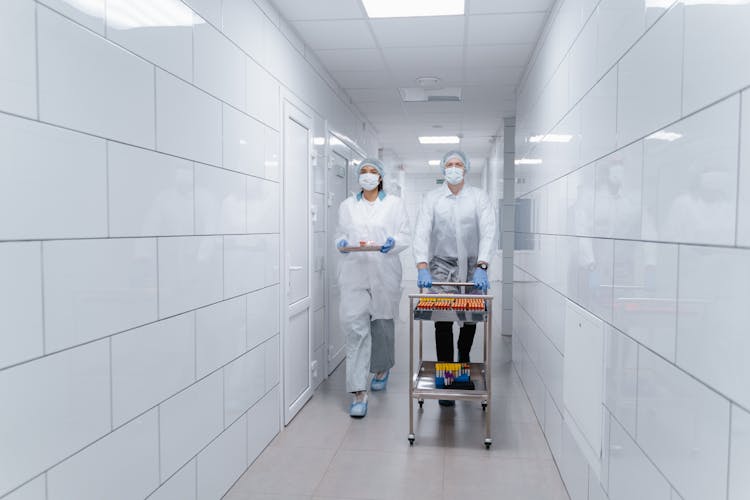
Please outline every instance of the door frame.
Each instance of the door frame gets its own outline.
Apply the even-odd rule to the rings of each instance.
[[[281,330],[280,368],[281,374],[281,401],[283,421],[285,426],[289,424],[294,417],[313,395],[311,368],[310,364],[312,359],[312,306],[313,226],[310,211],[311,205],[307,206],[308,220],[308,260],[307,264],[308,280],[308,298],[297,303],[298,309],[288,303],[288,291],[290,279],[290,273],[287,255],[287,248],[293,243],[293,239],[288,233],[286,226],[286,185],[287,161],[285,144],[287,131],[287,119],[292,120],[307,130],[308,141],[307,166],[308,195],[310,204],[312,200],[312,137],[314,121],[312,112],[307,106],[294,96],[284,92],[281,101],[282,114],[281,131],[282,196],[281,237],[281,267],[283,271],[280,290],[282,307]],[[287,405],[286,382],[287,377],[286,354],[286,348],[289,341],[289,319],[293,311],[300,311],[306,308],[309,309],[308,322],[308,364],[307,368],[308,380],[308,387],[291,405]]]

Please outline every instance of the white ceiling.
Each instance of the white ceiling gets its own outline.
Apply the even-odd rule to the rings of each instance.
[[[304,40],[375,128],[388,159],[403,164],[407,172],[426,172],[436,167],[427,167],[427,160],[436,159],[453,146],[421,146],[416,138],[420,135],[458,135],[462,137],[461,149],[465,150],[478,167],[489,152],[491,138],[502,128],[503,118],[514,116],[516,89],[554,0],[466,0],[466,16],[369,19],[360,0],[270,0]],[[402,103],[398,87],[417,87],[416,77],[438,76],[445,87],[462,87],[463,102]]]

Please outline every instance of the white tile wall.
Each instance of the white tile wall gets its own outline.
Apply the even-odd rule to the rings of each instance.
[[[265,175],[265,128],[262,123],[227,105],[223,105],[223,166],[229,169],[261,177]]]
[[[735,96],[660,131],[644,140],[643,209],[643,239],[696,243],[733,245],[736,216],[736,194],[738,145],[739,97]]]
[[[161,478],[163,482],[191,459],[223,430],[223,381],[221,372],[216,372],[163,403],[159,407]]]
[[[69,0],[39,0],[39,3],[46,5],[74,21],[101,35],[105,34],[105,0],[90,0],[84,4],[78,3],[74,3]]]
[[[196,500],[196,461],[193,460],[167,480],[162,486],[151,495],[147,500]]]
[[[245,79],[246,75],[245,64],[246,57],[235,45],[215,28],[209,24],[202,23],[195,26],[193,39],[194,47],[194,64],[195,84],[206,91],[239,109],[243,109],[245,105]],[[252,2],[244,2],[250,6]]]
[[[163,318],[222,300],[222,238],[218,236],[205,236],[203,237],[187,237],[161,238],[158,243],[159,263],[159,315]]]
[[[270,339],[264,344],[265,350],[265,385],[266,391],[270,391],[275,386],[279,384],[281,375],[280,370],[281,361],[280,356],[280,336],[278,335]]]
[[[278,233],[280,230],[280,210],[274,210],[275,207],[280,207],[281,199],[281,189],[278,183],[252,177],[247,177],[247,233]]]
[[[746,382],[750,377],[738,362],[747,343],[737,335],[747,322],[744,305],[750,291],[740,282],[748,272],[746,251],[730,247],[750,245],[750,172],[745,145],[750,143],[744,124],[750,117],[738,92],[750,84],[750,73],[739,61],[747,58],[744,28],[748,12],[746,2],[711,2],[619,0],[566,0],[559,4],[518,91],[516,152],[519,157],[542,159],[542,165],[516,168],[520,196],[532,200],[535,219],[530,234],[516,235],[533,244],[533,249],[516,253],[517,281],[530,274],[539,282],[516,287],[516,300],[528,314],[514,314],[514,363],[560,466],[571,498],[626,500],[637,498],[672,500],[742,498],[747,489],[734,468],[743,468],[748,441],[740,429],[748,404]],[[576,302],[586,314],[605,320],[607,334],[603,393],[588,395],[568,378],[591,368],[590,345],[564,344],[559,336],[559,302]],[[568,401],[571,390],[564,391],[564,433],[559,430],[552,351],[548,339],[565,354],[563,387],[576,386],[577,405]],[[584,399],[589,408],[604,404],[601,456],[590,450],[589,437],[597,426],[592,418],[587,432],[578,421]],[[530,137],[550,132],[571,135],[568,142],[529,142]],[[591,294],[604,285],[610,285],[613,296]],[[730,405],[735,418],[730,436]]]
[[[197,498],[202,499],[220,499],[247,467],[247,437],[248,425],[245,415],[227,429],[203,451],[197,456]]]
[[[213,0],[186,0],[186,4],[190,6],[193,10],[203,18],[215,26],[220,27],[222,15],[221,10],[221,2],[217,2]]]
[[[44,347],[42,307],[41,244],[37,242],[28,243],[0,243],[0,316],[0,368],[32,358],[43,354]]]
[[[750,68],[746,65],[750,35],[746,29],[747,20],[750,15],[750,5],[744,2],[706,3],[685,1],[685,54],[683,107],[685,112],[690,112],[746,87],[750,79]]]
[[[223,25],[223,31],[231,38],[249,55],[257,60],[261,57],[265,47],[263,37],[264,23],[262,11],[252,2],[240,0],[226,0],[222,2]]]
[[[13,411],[0,412],[0,428],[13,429],[13,433],[5,433],[0,451],[0,496],[29,480],[73,453],[87,446],[111,430],[109,374],[109,341],[100,341],[50,356],[0,372],[0,397],[5,408],[13,408]]]
[[[265,350],[262,346],[252,350],[225,367],[224,372],[225,402],[224,401],[225,422],[229,423],[233,422],[259,400],[265,393]]]
[[[106,0],[107,38],[125,48],[139,55],[147,60],[187,81],[191,81],[193,77],[193,62],[191,56],[193,40],[194,14],[188,6],[178,0],[161,0],[157,15],[151,0]]]
[[[0,78],[0,110],[30,117],[37,117],[36,84],[37,80],[36,67],[35,14],[36,8],[34,2],[4,2],[0,7],[0,67],[5,68]]]
[[[647,498],[655,500],[670,500],[671,488],[663,476],[617,421],[613,419],[611,423],[609,482],[609,500],[632,500],[638,498]]]
[[[272,336],[276,335],[280,330],[280,310],[279,285],[275,285],[251,293],[247,295],[247,348],[252,349]]]
[[[245,352],[246,340],[246,297],[238,297],[196,311],[196,337],[195,342],[196,350],[197,376],[201,378],[221,367]]]
[[[146,62],[101,38],[97,35],[71,23],[56,13],[42,7],[38,11],[39,114],[42,120],[96,135],[146,147],[153,147],[155,126],[154,109],[154,68]]]
[[[615,241],[614,304],[614,325],[634,339],[670,360],[674,361],[677,314],[677,246],[673,245],[627,241]]]
[[[158,69],[156,69],[156,119],[157,123],[156,146],[159,151],[213,165],[221,165],[221,103],[208,94]]]
[[[618,110],[617,125],[619,145],[625,145],[650,133],[679,118],[681,111],[681,94],[674,89],[681,89],[683,41],[683,13],[681,4],[673,8],[655,25],[643,37],[625,56],[619,63],[618,90]]]
[[[195,379],[195,319],[193,313],[188,313],[124,333],[113,337],[111,349],[112,363],[112,396],[113,422],[115,426],[119,426],[144,411],[165,400],[191,384]]]
[[[729,402],[674,366],[663,362],[659,357],[644,348],[639,348],[637,431],[638,442],[654,463],[670,480],[686,500],[726,498],[728,468],[730,408]]]
[[[636,425],[637,377],[638,359],[638,347],[636,343],[610,326],[605,326],[605,368],[604,401],[607,408],[630,435],[635,435]]]
[[[280,129],[280,117],[281,111],[277,96],[279,96],[279,84],[268,72],[251,59],[246,60],[246,101],[247,111],[250,115],[276,130]]]
[[[280,389],[277,387],[270,391],[256,404],[247,412],[248,432],[248,465],[253,462],[274,437],[279,433],[281,424],[278,409],[280,402]]]
[[[157,284],[156,239],[132,239],[48,241],[43,243],[44,273],[44,311],[46,352],[52,352],[148,323],[157,319]]]
[[[281,155],[280,134],[276,131],[267,127],[265,131],[265,139],[264,162],[265,172],[263,176],[267,179],[276,181],[280,181],[281,175]]]
[[[742,97],[740,151],[741,156],[740,161],[739,184],[738,215],[738,223],[737,244],[743,246],[750,247],[750,92],[742,92]]]
[[[101,237],[107,235],[107,213],[106,146],[103,140],[8,115],[0,115],[0,239],[67,238]],[[24,218],[18,217],[19,211],[24,214]]]
[[[48,472],[47,487],[49,500],[63,500],[75,498],[81,500],[98,500],[104,498],[115,500],[127,500],[137,498],[144,498],[159,485],[158,413],[154,409],[98,441],[89,447],[58,465]]]
[[[682,246],[680,250],[680,263],[677,344],[677,364],[709,385],[745,407],[750,407],[750,369],[745,361],[750,344],[747,331],[750,314],[747,305],[750,298],[750,285],[745,278],[750,275],[750,252],[746,250]]]
[[[47,500],[46,491],[46,475],[42,475],[27,484],[7,496],[3,497],[4,500]]]
[[[739,500],[746,496],[750,488],[750,477],[744,472],[750,469],[750,413],[736,406],[732,406],[731,446],[729,488],[729,500]]]
[[[194,173],[192,163],[182,159],[117,143],[112,142],[108,144],[108,179],[110,236],[123,236],[187,235],[192,234],[194,225],[193,216]]]
[[[230,297],[256,290],[279,282],[279,235],[250,235],[248,236],[225,236],[224,241],[224,291],[225,297]]]
[[[245,175],[201,164],[195,164],[195,221],[197,234],[221,234],[244,233],[246,228],[246,194]]]

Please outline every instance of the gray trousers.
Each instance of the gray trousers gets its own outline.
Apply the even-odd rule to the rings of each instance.
[[[367,318],[363,317],[349,323],[346,329],[346,378],[347,392],[367,391],[369,384],[369,374],[388,370],[395,365],[395,325],[393,319],[386,319],[370,320],[368,313]]]

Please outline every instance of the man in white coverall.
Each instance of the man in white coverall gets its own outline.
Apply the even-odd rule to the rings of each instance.
[[[375,374],[370,385],[371,390],[385,390],[390,368],[394,365],[394,320],[397,316],[401,293],[402,269],[398,253],[410,245],[410,232],[405,206],[399,197],[385,193],[383,186],[384,167],[381,161],[374,159],[366,159],[359,165],[359,183],[362,190],[354,196],[348,198],[340,204],[336,246],[343,255],[338,268],[338,282],[341,288],[340,323],[346,337],[346,391],[355,394],[349,413],[354,418],[363,418],[367,411],[367,391],[370,372]],[[346,249],[361,244],[380,247],[379,251],[355,252]]]
[[[433,277],[436,282],[473,282],[477,291],[486,292],[489,286],[487,271],[494,248],[496,232],[496,219],[494,210],[487,194],[481,189],[466,185],[464,177],[470,168],[470,162],[462,151],[450,151],[443,157],[442,164],[445,181],[443,185],[425,194],[417,219],[413,248],[418,271],[418,287],[423,288],[432,288]],[[452,322],[435,322],[437,361],[454,362],[454,354]],[[468,322],[461,325],[458,341],[458,362],[468,362],[477,324]],[[461,293],[457,287],[442,287],[437,293]],[[440,400],[442,406],[454,406],[454,401]]]

